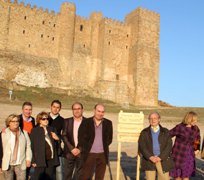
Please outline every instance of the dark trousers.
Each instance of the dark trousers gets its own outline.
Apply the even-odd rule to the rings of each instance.
[[[103,180],[104,178],[105,173],[106,169],[106,162],[104,153],[89,153],[89,154],[87,159],[83,165],[82,172],[82,174],[80,178],[82,180],[88,180],[92,179],[93,174],[95,173],[95,180]]]
[[[54,180],[56,175],[56,167],[52,165],[51,165],[49,161],[47,161],[47,167],[35,167],[34,170],[33,176],[30,178],[33,180]]]
[[[82,163],[82,159],[79,157],[74,156],[73,154],[69,154],[68,158],[65,158],[64,163],[64,180],[79,180],[80,174],[81,176]]]

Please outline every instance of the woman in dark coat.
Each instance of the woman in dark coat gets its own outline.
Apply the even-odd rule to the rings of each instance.
[[[199,151],[200,147],[199,148],[200,140],[200,132],[199,127],[195,125],[197,121],[197,114],[194,112],[188,112],[185,116],[182,122],[172,129],[170,130],[170,134],[172,137],[176,137],[174,145],[172,151],[172,155],[175,165],[174,169],[169,174],[177,180],[179,180],[183,179],[188,180],[195,172],[195,155],[200,152]],[[196,146],[194,145],[197,144]]]
[[[56,141],[60,140],[59,139],[55,133],[52,131],[54,130],[52,127],[48,126],[48,113],[44,112],[40,112],[37,116],[36,120],[38,125],[32,130],[30,138],[31,138],[31,146],[33,154],[32,165],[34,168],[34,173],[32,178],[30,179],[39,180],[50,180],[55,179],[55,170],[57,165],[59,165],[59,160],[57,154],[56,145]]]

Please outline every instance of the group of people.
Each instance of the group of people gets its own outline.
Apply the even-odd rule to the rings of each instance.
[[[29,179],[34,180],[69,180],[73,179],[80,180],[88,180],[95,176],[95,179],[100,180],[104,179],[105,172],[108,161],[109,153],[109,146],[112,142],[113,132],[112,122],[104,117],[105,109],[104,104],[96,104],[94,107],[94,112],[92,117],[86,119],[83,115],[83,105],[79,102],[75,102],[72,106],[72,110],[73,116],[69,118],[63,118],[60,114],[60,112],[62,105],[59,100],[54,100],[51,104],[50,112],[40,112],[35,119],[32,116],[32,102],[24,102],[22,106],[22,114],[20,115],[12,114],[8,116],[5,122],[6,127],[2,129],[0,139],[0,171],[6,180],[25,180]]]
[[[189,178],[195,174],[195,156],[199,153],[200,147],[201,142],[200,131],[197,125],[197,114],[192,111],[187,113],[180,124],[176,125],[173,129],[169,130],[161,126],[160,122],[161,118],[159,112],[154,112],[149,115],[149,127],[143,129],[140,135],[138,143],[139,145],[139,152],[142,158],[141,168],[145,171],[146,179],[149,180],[155,180],[157,175],[158,180],[168,180],[172,177],[176,180],[189,180]],[[172,138],[175,138],[174,144],[172,141]],[[202,152],[203,154],[203,147]]]
[[[40,112],[35,119],[32,116],[32,102],[24,102],[22,106],[22,114],[18,115],[12,114],[7,117],[5,123],[6,127],[2,129],[0,137],[0,171],[6,180],[14,180],[12,179],[23,180],[27,179],[36,180],[90,180],[94,175],[96,180],[103,180],[105,174],[106,166],[109,162],[109,146],[112,142],[113,134],[113,129],[112,122],[104,117],[105,109],[104,104],[95,104],[93,116],[89,118],[83,117],[83,106],[80,102],[76,102],[71,106],[72,110],[73,116],[69,118],[63,118],[60,114],[62,103],[58,100],[53,100],[51,104],[50,112]],[[159,180],[169,180],[170,176],[178,180],[188,180],[195,172],[195,155],[199,153],[200,147],[200,131],[196,124],[198,115],[194,112],[188,112],[181,123],[170,130],[161,126],[160,122],[161,118],[159,112],[153,112],[148,116],[150,126],[142,130],[138,141],[139,147],[139,152],[142,158],[141,169],[145,171],[147,180],[155,180],[157,175]],[[173,146],[172,137],[176,137]]]

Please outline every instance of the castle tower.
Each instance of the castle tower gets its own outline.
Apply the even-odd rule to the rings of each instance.
[[[100,22],[103,18],[103,17],[102,13],[98,12],[94,12],[96,13],[92,13],[90,17],[91,23],[91,49],[92,57],[94,58],[98,58],[98,54],[99,38],[99,26]]]
[[[62,4],[60,13],[58,21],[59,28],[58,26],[59,32],[58,30],[59,36],[58,55],[58,57],[62,72],[63,72],[63,77],[67,85],[70,84],[71,76],[71,59],[73,51],[74,43],[75,22],[76,13],[76,9],[74,4],[65,2],[67,3],[65,3]]]
[[[130,25],[131,31],[131,38],[129,56],[129,73],[133,79],[133,88],[130,84],[130,94],[133,96],[129,98],[133,100],[133,104],[137,105],[141,105],[158,106],[158,90],[159,68],[159,31],[160,19],[159,15],[151,11],[142,9],[143,8],[138,8],[126,16],[125,22]]]
[[[1,21],[0,30],[0,49],[2,49],[2,50],[6,49],[8,41],[9,26],[10,16],[10,6],[9,8],[8,3],[4,2],[5,1],[0,0],[0,23]]]

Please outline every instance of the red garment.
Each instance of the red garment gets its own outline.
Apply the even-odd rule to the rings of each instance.
[[[24,121],[23,122],[23,130],[24,130],[29,134],[30,134],[33,127],[33,125],[31,121],[30,122]]]

